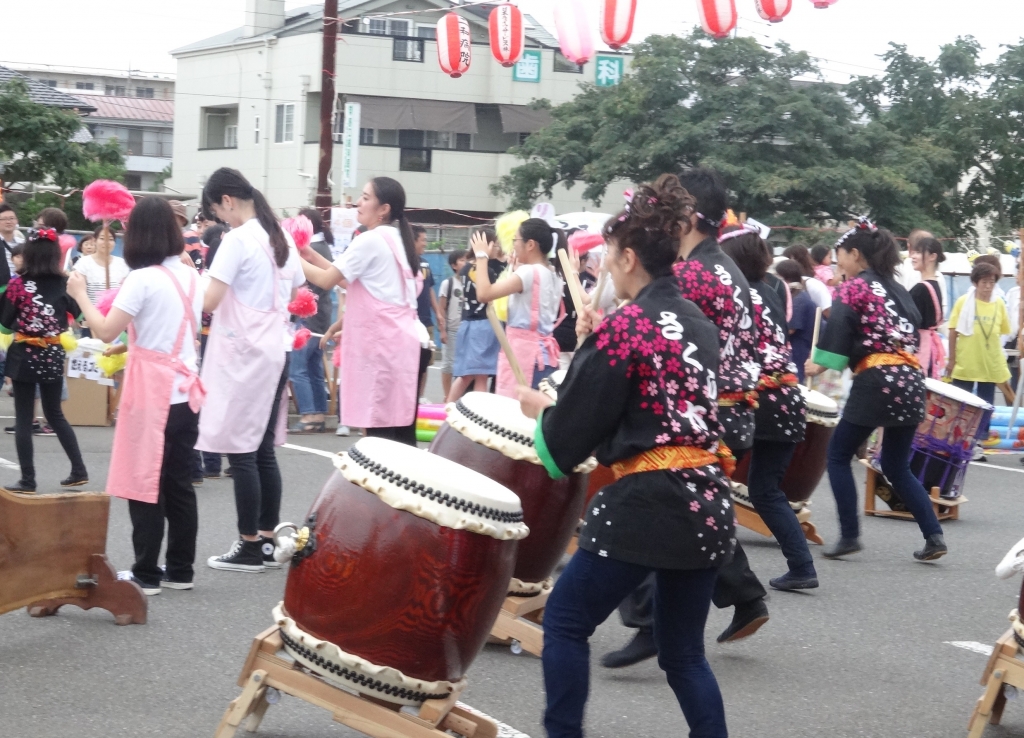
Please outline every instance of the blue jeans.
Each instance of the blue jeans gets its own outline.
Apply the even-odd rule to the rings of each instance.
[[[996,384],[991,382],[975,382],[964,380],[958,380],[954,379],[952,383],[955,387],[965,390],[974,394],[981,399],[993,406],[994,404]],[[990,418],[983,422],[979,429],[977,439],[979,443],[988,439],[989,433]],[[1017,385],[1013,385],[1015,389]]]
[[[748,490],[753,506],[778,542],[788,563],[789,569],[795,576],[814,576],[815,571],[806,538],[793,510],[779,485],[788,468],[797,444],[789,442],[761,440],[755,439],[752,449],[748,478]]]
[[[322,360],[323,352],[319,345],[319,339],[312,337],[303,348],[292,352],[289,375],[294,391],[297,408],[301,415],[315,415],[327,413],[328,399]]]
[[[881,455],[881,470],[915,518],[924,537],[943,533],[929,496],[921,483],[910,470],[911,447],[917,426],[884,427]],[[859,538],[858,496],[850,463],[858,449],[868,438],[875,428],[853,424],[841,419],[831,439],[828,451],[828,475],[836,502],[842,538]]]
[[[691,738],[726,738],[727,734],[723,702],[718,685],[704,654],[704,629],[716,577],[715,569],[690,570],[657,570],[604,557],[579,549],[556,582],[544,613],[544,643],[542,661],[547,701],[544,723],[549,738],[583,738],[582,724],[589,687],[589,638],[622,600],[640,585],[650,572],[656,572],[657,584],[654,603],[656,640],[659,665],[665,672],[689,725]]]

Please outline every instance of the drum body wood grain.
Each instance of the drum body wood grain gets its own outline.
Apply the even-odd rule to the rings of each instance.
[[[514,492],[520,499],[523,510],[523,520],[530,530],[528,537],[520,541],[514,577],[528,583],[542,582],[551,576],[580,520],[586,496],[589,474],[573,473],[559,480],[551,479],[544,467],[524,460],[514,460],[497,451],[472,441],[445,422],[430,447],[431,452],[472,469]]]
[[[516,558],[517,542],[450,528],[396,508],[335,472],[310,509],[316,550],[290,568],[283,604],[288,615],[304,631],[368,662],[393,668],[417,680],[458,682],[483,647],[503,602]]]

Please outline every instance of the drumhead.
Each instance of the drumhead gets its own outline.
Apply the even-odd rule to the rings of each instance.
[[[805,401],[808,421],[827,426],[834,426],[838,424],[839,414],[837,403],[827,396],[819,392],[810,389],[803,385],[799,386]]]
[[[930,378],[925,378],[925,385],[928,392],[938,394],[958,402],[975,407],[988,410],[994,407],[968,391],[942,381]]]
[[[533,441],[537,421],[524,416],[519,401],[503,396],[480,392],[472,392],[447,407],[447,420],[450,426],[471,440],[501,453],[506,457],[542,465]],[[573,471],[587,473],[596,468],[597,462],[592,457]]]
[[[437,455],[386,439],[367,437],[361,439],[345,453],[336,457],[335,464],[346,479],[377,495],[393,508],[407,511],[445,527],[463,529],[504,540],[525,538],[529,531],[523,520],[523,512],[519,498],[507,488],[468,468]]]

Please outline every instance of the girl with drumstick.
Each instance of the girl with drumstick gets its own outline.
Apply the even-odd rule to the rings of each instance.
[[[947,553],[943,533],[926,490],[910,470],[911,447],[918,424],[925,418],[925,379],[916,356],[920,316],[908,292],[893,279],[902,260],[892,235],[862,217],[857,226],[845,233],[836,244],[838,265],[847,278],[838,290],[831,316],[807,364],[807,374],[814,377],[827,369],[843,370],[852,366],[854,378],[846,408],[830,442],[828,454],[828,474],[837,505],[842,538],[823,555],[831,559],[862,551],[857,504],[857,494],[850,461],[877,426],[884,428],[881,455],[881,470],[914,516],[926,541],[924,548],[914,552],[914,558],[924,561],[937,559]]]
[[[576,354],[560,389],[557,405],[542,392],[522,388],[519,393],[524,414],[539,418],[533,443],[552,478],[566,475],[596,449],[597,460],[611,467],[617,480],[599,492],[590,505],[580,532],[580,547],[556,583],[545,610],[543,664],[547,701],[544,723],[549,738],[580,738],[589,681],[589,636],[651,572],[657,578],[654,619],[659,660],[694,735],[723,738],[727,735],[721,692],[704,655],[704,628],[719,565],[733,554],[735,535],[729,485],[718,458],[720,431],[717,406],[718,332],[694,304],[682,298],[671,272],[682,232],[687,229],[695,204],[674,175],[665,175],[654,185],[641,186],[629,206],[604,227],[608,248],[606,263],[618,297],[631,303],[599,323],[590,306],[578,317],[577,332],[587,338]]]
[[[765,282],[767,271],[773,262],[772,254],[755,226],[746,226],[725,233],[719,239],[720,247],[735,262],[749,282],[757,336],[757,352],[762,361],[758,389],[758,406],[755,412],[754,442],[752,447],[748,477],[748,490],[752,504],[779,543],[788,562],[789,572],[768,582],[772,587],[782,590],[797,590],[818,588],[818,581],[812,557],[802,528],[780,485],[798,445],[804,438],[806,423],[806,405],[799,387],[788,339],[785,305],[775,290]]]

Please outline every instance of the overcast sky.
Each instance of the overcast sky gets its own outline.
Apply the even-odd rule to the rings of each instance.
[[[128,69],[155,72],[175,72],[175,63],[167,51],[241,25],[246,0],[33,0],[29,1],[4,0],[0,23],[0,63],[6,62]],[[986,60],[997,56],[1000,44],[1019,43],[1024,32],[1022,0],[973,0],[967,4],[932,0],[842,0],[827,10],[815,10],[809,0],[793,0],[794,9],[784,23],[772,25],[758,18],[754,0],[738,0],[740,33],[767,44],[782,40],[825,60],[821,63],[832,80],[847,81],[850,74],[871,74],[882,68],[878,56],[891,41],[907,44],[914,54],[933,57],[941,44],[954,40],[957,35],[973,34],[986,49]],[[684,33],[698,23],[696,0],[638,0],[637,37],[650,33]],[[519,6],[553,29],[550,12],[552,0],[519,0]],[[585,0],[592,8],[596,33],[598,0]],[[288,8],[311,4],[300,0],[288,0]]]

